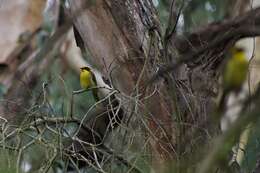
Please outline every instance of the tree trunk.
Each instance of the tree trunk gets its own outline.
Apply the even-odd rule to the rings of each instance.
[[[151,0],[97,0],[93,1],[77,0],[68,0],[73,24],[83,42],[85,48],[89,50],[93,64],[109,82],[113,89],[119,92],[115,95],[124,109],[123,125],[128,125],[129,120],[133,128],[141,126],[142,132],[141,136],[144,147],[146,143],[150,143],[152,166],[156,172],[162,172],[165,161],[171,161],[178,166],[179,161],[186,159],[198,163],[191,155],[195,151],[201,151],[202,146],[207,146],[211,138],[219,132],[218,125],[214,120],[215,104],[214,100],[219,91],[218,79],[227,51],[240,38],[260,35],[260,8],[253,10],[234,19],[212,24],[188,35],[178,35],[167,31],[163,37],[156,11]],[[36,51],[30,54],[30,58],[23,61],[19,58],[21,52],[11,52],[7,49],[2,52],[7,59],[0,59],[3,72],[0,76],[0,81],[9,87],[4,99],[16,99],[21,105],[0,104],[0,112],[4,119],[11,120],[17,120],[19,115],[27,108],[30,92],[37,82],[41,72],[50,61],[46,57],[38,64],[33,64],[31,60],[35,58]],[[95,119],[88,122],[95,131],[101,130],[104,137],[108,126],[112,126],[116,118],[109,122],[111,117],[106,116],[103,124],[101,119],[99,125]],[[56,33],[56,41],[51,38],[42,51],[48,55],[52,47],[57,48],[55,42],[68,31],[68,27]],[[87,129],[86,137],[82,132],[82,137],[92,145],[97,142],[91,130]],[[140,120],[138,125],[134,123],[136,119]],[[81,64],[76,62],[74,69]],[[174,12],[173,16],[177,18],[178,14]],[[102,142],[104,138],[100,138],[98,142]],[[71,65],[72,61],[65,59]],[[30,21],[37,22],[37,18]],[[29,81],[25,74],[29,74]],[[17,79],[21,80],[25,83],[20,83]],[[107,110],[102,109],[100,114]],[[32,28],[37,28],[35,23]],[[38,12],[32,9],[33,13]],[[37,13],[36,17],[41,15]]]
[[[155,85],[152,84],[146,87],[145,85],[151,76],[151,74],[155,74],[157,68],[159,63],[163,62],[161,52],[162,45],[160,35],[160,29],[155,10],[151,2],[147,0],[143,1],[137,1],[133,2],[129,1],[96,0],[93,4],[84,4],[84,1],[74,0],[69,0],[72,14],[75,14],[81,10],[79,16],[75,19],[74,23],[82,38],[86,47],[91,54],[93,63],[102,73],[106,79],[110,79],[114,89],[121,91],[117,96],[121,99],[121,103],[130,102],[131,106],[127,105],[123,105],[126,111],[133,111],[134,106],[138,106],[136,111],[127,113],[126,118],[133,113],[137,116],[142,116],[149,119],[147,123],[154,136],[150,143],[155,154],[153,158],[159,166],[159,161],[168,159],[173,156],[175,139],[174,138],[172,111],[166,93],[166,89],[163,85],[163,82],[159,82]]]
[[[218,133],[218,123],[213,121],[214,117],[215,104],[214,100],[218,93],[218,79],[220,72],[220,68],[224,61],[227,50],[239,39],[245,37],[259,35],[259,32],[251,27],[258,27],[259,9],[254,10],[242,16],[219,23],[212,24],[187,36],[169,37],[171,42],[171,51],[166,47],[168,40],[163,38],[155,10],[150,0],[132,2],[128,1],[97,0],[91,4],[81,0],[69,0],[71,9],[71,15],[75,16],[79,14],[74,20],[74,24],[83,40],[85,46],[91,54],[93,63],[102,73],[105,78],[110,79],[114,89],[118,89],[120,93],[116,95],[123,103],[130,102],[132,106],[123,105],[126,112],[133,111],[136,105],[138,110],[133,113],[136,116],[148,117],[149,129],[153,136],[150,142],[153,154],[160,154],[158,155],[153,155],[154,167],[161,169],[162,162],[182,155],[189,154],[209,141],[210,138]],[[148,82],[152,77],[154,79],[162,78],[164,79],[153,83]],[[198,137],[197,141],[190,141],[190,139],[194,139]],[[128,117],[131,112],[124,116]],[[174,71],[173,75],[170,71]]]

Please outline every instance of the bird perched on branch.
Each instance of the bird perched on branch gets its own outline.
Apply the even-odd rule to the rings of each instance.
[[[90,68],[85,66],[86,67],[81,67],[80,70],[81,68],[80,77],[80,84],[83,89],[87,89],[94,88],[90,90],[92,90],[92,93],[96,101],[100,100],[99,99],[98,94],[98,89],[94,87],[97,87],[97,83],[96,78],[94,74]]]
[[[223,87],[223,92],[220,99],[218,110],[219,116],[221,116],[224,121],[225,117],[224,116],[220,114],[224,114],[226,116],[228,116],[226,108],[228,99],[228,96],[232,93],[238,94],[238,92],[240,92],[247,77],[247,74],[249,62],[248,61],[244,49],[236,46],[230,50],[230,58],[227,62],[224,68],[222,81]],[[239,170],[243,159],[244,153],[243,149],[245,149],[250,131],[249,130],[245,130],[241,134],[237,145],[233,147],[233,154],[232,158],[229,163],[231,168],[235,170]],[[234,111],[233,114],[231,115],[234,115]],[[236,114],[239,112],[235,113]]]
[[[246,57],[244,49],[239,47],[233,47],[230,52],[231,57],[230,58],[227,63],[224,69],[223,78],[223,93],[220,100],[219,108],[221,112],[225,111],[225,106],[227,98],[227,97],[231,92],[235,92],[236,93],[240,91],[247,77],[248,65],[248,61]]]

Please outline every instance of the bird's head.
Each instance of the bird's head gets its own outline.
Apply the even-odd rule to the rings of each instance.
[[[245,49],[242,47],[235,46],[231,48],[231,52],[232,54],[243,53],[245,52]]]
[[[236,59],[237,63],[238,62],[242,61],[241,62],[247,61],[245,50],[243,47],[233,46],[235,47],[231,48],[231,54],[232,58]]]
[[[85,66],[80,68],[81,72],[87,71],[91,71],[91,69],[89,67]]]

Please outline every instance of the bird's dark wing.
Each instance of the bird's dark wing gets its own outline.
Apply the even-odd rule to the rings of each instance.
[[[96,101],[99,101],[98,92],[98,88],[94,88],[93,90],[92,88],[92,92],[94,97]],[[91,86],[93,87],[97,87],[97,81],[95,76],[93,72],[91,71],[90,71],[92,78],[92,82],[95,83]]]
[[[93,72],[91,71],[90,71],[92,78],[93,81],[95,86],[97,86],[97,81],[95,76]]]

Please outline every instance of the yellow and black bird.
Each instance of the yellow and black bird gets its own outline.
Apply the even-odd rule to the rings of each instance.
[[[223,82],[225,91],[226,90],[240,90],[245,80],[246,80],[248,68],[248,60],[247,60],[245,52],[243,48],[235,47],[234,46],[231,50],[231,58],[227,63],[224,71]]]
[[[228,96],[232,93],[238,93],[242,88],[245,81],[246,81],[249,63],[246,56],[245,51],[244,49],[236,46],[230,49],[230,58],[227,62],[224,69],[223,74],[222,83],[223,81],[223,92],[220,99],[218,110],[220,114],[227,112],[226,107]],[[247,129],[242,132],[240,136],[239,141],[237,145],[239,147],[234,147],[233,155],[231,160],[230,162],[230,166],[234,169],[239,169],[242,162],[244,156],[244,152],[243,149],[245,149],[250,131],[249,128],[247,128]],[[248,125],[248,127],[251,126],[252,125]]]
[[[248,65],[249,65],[244,49],[239,47],[233,47],[230,52],[231,56],[226,65],[223,72],[223,93],[220,100],[219,108],[223,111],[225,108],[226,100],[228,95],[232,92],[236,93],[240,91],[247,77]]]
[[[87,89],[92,88],[94,89],[91,89],[93,94],[93,96],[97,102],[99,100],[98,93],[98,89],[94,87],[97,87],[97,83],[96,78],[94,74],[90,68],[85,66],[80,68],[81,72],[80,73],[80,84],[83,89]]]

